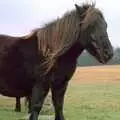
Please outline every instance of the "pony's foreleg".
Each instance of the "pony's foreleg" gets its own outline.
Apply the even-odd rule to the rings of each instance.
[[[48,93],[49,89],[49,85],[47,85],[47,83],[42,84],[44,83],[38,83],[40,84],[36,84],[33,89],[32,91],[31,104],[31,108],[29,120],[38,120],[38,116],[43,104],[45,98]]]
[[[64,120],[63,110],[64,98],[64,97],[68,84],[67,80],[65,83],[58,84],[54,82],[52,85],[51,92],[52,90],[52,99],[55,110],[55,120]]]

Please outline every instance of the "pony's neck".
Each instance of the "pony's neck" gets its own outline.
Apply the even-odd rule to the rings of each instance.
[[[75,43],[63,56],[60,57],[65,58],[63,59],[69,62],[73,62],[77,60],[77,59],[80,55],[84,49],[79,43]]]
[[[76,38],[77,34],[75,34],[76,32],[76,28],[77,22],[76,13],[74,12],[70,12],[72,13],[67,14],[61,18],[46,25],[43,29],[43,31],[41,37],[43,39],[41,39],[44,43],[44,39],[50,47],[52,49],[53,53],[57,51],[58,49],[63,53],[65,53],[74,43],[75,41],[76,43]]]
[[[80,22],[75,11],[74,11],[62,17],[62,18],[52,22],[43,27],[40,35],[39,36],[40,44],[40,48],[45,54],[47,50],[48,51],[49,51],[48,48],[50,48],[50,52],[51,52],[53,56],[54,54],[53,58],[63,58],[67,60],[69,59],[72,60],[76,60],[79,55],[80,55],[83,50],[83,48],[78,42],[78,37],[80,33],[79,22]]]

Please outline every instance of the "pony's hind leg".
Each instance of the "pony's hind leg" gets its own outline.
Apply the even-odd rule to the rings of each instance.
[[[43,83],[38,83],[40,84],[36,84],[33,89],[32,91],[31,104],[31,108],[29,120],[38,120],[38,116],[43,104],[45,98],[48,93],[49,89],[49,85],[46,84],[48,83],[41,84]]]
[[[55,110],[55,120],[64,120],[63,109],[64,100],[64,96],[68,83],[68,82],[63,83],[59,84],[58,84],[54,82],[52,85],[51,89],[52,93],[52,99]]]
[[[16,103],[15,108],[15,112],[21,112],[21,106],[20,97],[16,97]]]

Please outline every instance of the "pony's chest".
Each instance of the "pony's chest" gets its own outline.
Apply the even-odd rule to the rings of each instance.
[[[57,79],[63,80],[67,80],[67,81],[71,78],[75,71],[76,67],[76,61],[72,62],[63,61],[61,62],[57,62],[56,67],[55,66],[53,73],[54,73],[54,77],[57,81]]]

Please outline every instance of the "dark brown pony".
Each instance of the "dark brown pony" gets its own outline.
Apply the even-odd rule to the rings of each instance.
[[[62,17],[46,25],[40,29],[36,29],[30,36],[22,37],[14,37],[3,35],[0,36],[0,93],[6,96],[16,97],[20,97],[27,96],[31,94],[31,108],[29,120],[38,120],[38,116],[43,104],[45,98],[50,88],[51,89],[52,95],[53,104],[55,109],[55,120],[64,120],[63,109],[64,97],[66,89],[67,89],[68,83],[74,72],[76,68],[76,61],[81,52],[85,49],[92,55],[101,63],[105,63],[110,60],[113,55],[113,50],[107,34],[107,25],[103,15],[99,9],[95,8],[95,5],[86,4],[81,6],[75,5],[76,9],[66,14]]]

